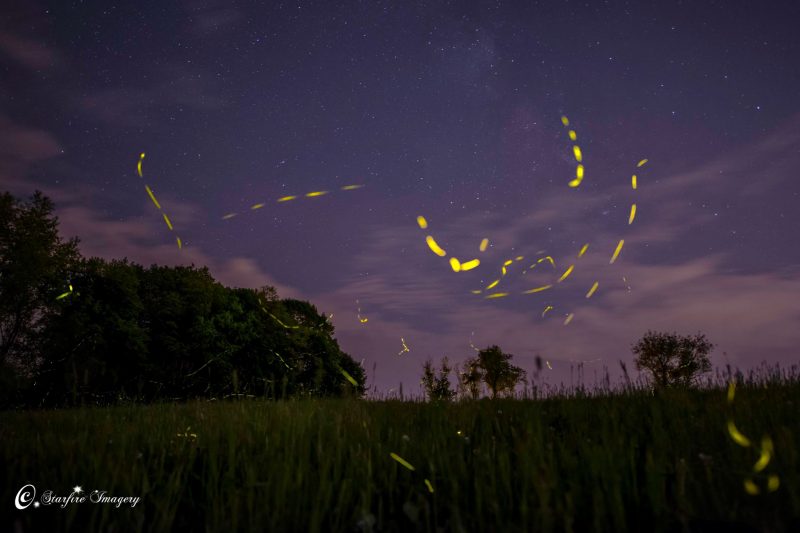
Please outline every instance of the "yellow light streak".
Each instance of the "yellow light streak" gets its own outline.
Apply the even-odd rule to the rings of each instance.
[[[508,296],[510,294],[508,293],[494,293],[485,297],[485,299],[494,299]]]
[[[456,258],[455,257],[451,257],[449,261],[451,267],[454,272],[459,272],[461,269],[461,265],[460,261]]]
[[[274,351],[273,352],[278,358],[286,367],[286,368],[291,370],[291,368],[281,356],[280,354]]]
[[[358,189],[364,187],[364,185],[359,185],[361,184],[357,185],[348,185],[341,187],[341,190],[345,191],[349,190],[353,190]]]
[[[570,313],[566,318],[563,324],[565,326],[569,324],[572,320],[574,316],[574,313]]]
[[[425,218],[426,217],[419,215],[421,216],[417,216],[417,220],[418,226],[422,229],[426,229],[428,226],[428,224]]]
[[[621,239],[618,244],[615,250],[609,263],[609,264],[613,264],[615,262],[619,255],[621,251],[624,244],[624,239]]]
[[[410,463],[392,451],[389,455],[393,459],[409,470],[414,471],[415,469]]]
[[[256,210],[264,207],[266,205],[263,203],[258,203],[253,205],[249,208],[252,210]]]
[[[344,369],[340,369],[341,372],[346,379],[355,387],[359,386],[358,385],[357,381],[347,372]]]
[[[764,470],[769,463],[771,459],[773,448],[772,441],[768,436],[764,436],[762,439],[760,455],[758,460],[754,466],[754,472],[758,473]]]
[[[434,489],[431,483],[428,479],[424,479],[424,481],[430,493],[434,493]]]
[[[171,222],[168,217],[165,213],[162,213],[163,219],[164,217],[165,222],[170,230],[173,230],[173,227]]]
[[[500,281],[500,279],[497,279],[489,284],[486,288],[486,290],[489,290],[495,287]]]
[[[629,225],[632,224],[636,214],[636,204],[632,204],[631,206],[629,218]]]
[[[480,252],[484,252],[487,248],[489,243],[489,239],[487,238],[483,238],[479,246],[479,250]]]
[[[328,193],[328,191],[312,191],[314,192],[310,192],[305,195],[307,197],[316,197],[324,195]]]
[[[740,432],[736,427],[733,420],[728,420],[727,427],[729,433],[732,439],[738,444],[743,447],[750,447],[751,443],[749,439]]]
[[[778,476],[773,474],[768,477],[767,486],[769,492],[776,492],[780,485],[780,482]]]
[[[574,141],[577,139],[577,135],[575,131],[574,130],[570,130],[568,133],[570,140]]]
[[[552,285],[546,285],[540,287],[534,288],[523,292],[523,294],[531,294],[543,291],[548,289],[552,287]]]
[[[228,213],[221,218],[224,220],[226,220],[234,217],[237,216],[237,213]]]
[[[277,202],[283,202],[290,201],[297,198],[297,196],[293,196],[292,195],[288,196],[285,196],[278,199],[277,198]]]
[[[180,238],[176,236],[176,240],[178,248],[181,249],[182,249],[182,242]]]
[[[631,181],[632,189],[636,190],[637,188],[637,177],[636,175],[632,175]]]
[[[562,116],[561,119],[563,125],[565,126],[569,126],[569,121],[567,117],[566,116]]]
[[[274,315],[265,309],[266,312],[277,322],[283,327],[287,329],[299,329],[299,326],[295,325],[296,326],[289,326],[284,323]]]
[[[579,252],[578,257],[578,258],[582,257],[585,253],[589,246],[589,245],[587,242],[586,245],[585,243]]]
[[[572,272],[574,268],[574,265],[570,265],[567,269],[558,280],[559,283],[566,279]]]
[[[599,281],[595,281],[591,288],[587,293],[585,297],[588,298],[586,299],[591,298],[591,297],[597,289],[599,285]]]
[[[137,164],[137,168],[138,174],[141,179],[142,175],[142,164],[143,160],[145,157],[145,153],[141,153],[140,156],[139,160]]]
[[[637,163],[637,168],[640,167],[641,167],[649,161],[648,159],[643,159]]]
[[[743,484],[746,492],[751,495],[759,495],[760,491],[759,487],[750,479],[746,479]]]
[[[480,263],[479,259],[474,259],[467,262],[461,264],[461,270],[464,271],[468,271],[473,269],[480,265]]]
[[[430,249],[437,255],[441,257],[445,257],[446,253],[437,243],[431,235],[426,236],[426,241]]]
[[[541,315],[542,317],[543,318],[546,314],[549,311],[553,309],[554,309],[554,307],[550,305],[547,305]]]
[[[733,402],[734,401],[735,391],[735,382],[731,381],[728,388],[727,395],[727,400],[729,404]]]
[[[582,153],[580,147],[574,144],[573,149],[573,153],[575,158],[578,163],[582,162]]]
[[[153,192],[148,185],[145,185],[146,190],[148,194],[152,201],[159,210],[161,210],[161,207],[155,196]]]

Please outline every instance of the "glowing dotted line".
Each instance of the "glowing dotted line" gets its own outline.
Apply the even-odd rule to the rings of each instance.
[[[771,439],[767,434],[762,437],[760,448],[758,446],[759,457],[753,467],[753,474],[760,474],[769,464],[774,453],[773,444]],[[756,447],[748,438],[739,431],[734,422],[731,415],[727,422],[727,429],[729,434],[733,441],[743,447]],[[752,477],[747,477],[743,483],[744,488],[747,493],[751,495],[758,495],[761,491],[760,487],[756,484]],[[780,478],[775,474],[770,474],[767,478],[767,483],[766,487],[768,492],[776,492],[780,485]],[[729,406],[732,405],[735,394],[735,382],[730,381],[727,394],[727,402]]]
[[[609,264],[613,264],[618,258],[624,245],[624,239],[620,239],[613,252]],[[522,292],[522,294],[533,294],[547,290],[553,287],[552,283],[527,290]],[[575,265],[571,264],[561,275],[556,282],[556,284],[563,282],[571,275],[574,270]],[[599,286],[599,282],[595,281],[588,291],[585,296],[588,299],[594,295]],[[545,260],[549,260],[554,268],[556,264],[549,255],[544,258],[540,258],[535,264],[529,266],[530,270]],[[628,223],[632,225],[636,212],[636,203],[631,206]],[[509,293],[495,293],[484,297],[488,299],[501,298],[509,295]],[[580,162],[583,159],[579,148],[576,144],[573,148],[577,160]],[[588,242],[579,249],[578,258],[583,257],[589,246]],[[563,324],[567,325],[574,319],[574,313],[569,313],[566,317]],[[635,191],[638,185],[636,175],[632,175],[632,187]],[[501,281],[498,279],[490,284],[486,289],[492,289]],[[637,164],[638,169],[648,162],[648,159],[642,159]],[[573,130],[570,130],[570,139],[576,141],[576,135]],[[562,123],[566,126],[570,125],[567,117],[562,117]],[[542,314],[542,318],[552,307],[548,306]],[[575,187],[580,184],[580,180],[574,184],[571,181],[570,185]],[[479,294],[481,291],[473,289],[472,294]],[[503,274],[505,274],[505,266],[509,264],[508,260],[503,267]],[[580,174],[582,180],[583,172],[581,169]]]
[[[609,262],[609,264],[613,264],[618,258],[624,245],[624,239],[620,239],[615,249]],[[599,282],[595,281],[585,296],[586,300],[590,298],[594,295],[599,285]],[[632,224],[636,214],[637,208],[634,202],[631,206],[628,221],[628,225]],[[633,190],[637,190],[637,176],[634,174],[631,181]],[[583,255],[588,247],[588,243],[583,246],[578,255],[579,259]],[[648,159],[642,159],[637,164],[637,168],[640,168],[648,162]],[[564,322],[564,325],[568,325],[572,321],[573,314],[570,314]],[[628,284],[627,288],[630,292],[630,287]],[[623,280],[627,283],[624,277]]]
[[[457,257],[450,257],[449,262],[451,269],[455,272],[459,272],[472,270],[480,265],[480,259],[473,259],[463,263]],[[431,251],[440,257],[445,257],[447,253],[436,241],[432,235],[426,235],[426,242]],[[428,228],[428,223],[424,216],[420,215],[416,219],[419,227],[424,230]],[[485,250],[488,245],[488,239],[483,239],[480,244],[479,248],[481,252]]]
[[[474,331],[472,332],[471,333],[469,343],[471,348],[476,352],[478,353],[481,351],[476,347],[475,347],[472,341],[472,339],[474,335]]]
[[[174,228],[168,216],[163,210],[154,193],[149,185],[145,184],[145,190],[153,203],[162,215],[163,218],[169,230],[174,233]],[[137,172],[139,176],[143,178],[142,169],[142,163],[146,153],[142,152],[137,164]],[[177,248],[182,249],[182,242],[179,236],[176,235]]]
[[[585,173],[582,151],[577,143],[577,133],[572,129],[568,129],[568,135],[573,144],[572,149],[576,164],[576,178],[569,182],[570,187],[575,188],[579,186],[583,180]],[[449,262],[453,271],[458,272],[471,269],[477,267],[481,262],[476,259],[463,264],[456,258],[450,258]],[[472,290],[472,294],[480,294],[485,290],[495,289],[507,272],[507,268],[515,260],[507,260],[501,267],[501,277],[489,284],[485,289]],[[426,242],[431,251],[440,257],[444,257],[448,254],[436,241],[432,235],[426,235]],[[612,254],[609,264],[614,264],[618,258],[624,245],[625,240],[620,238]],[[535,294],[552,288],[554,284],[548,284],[522,291],[521,294]],[[563,283],[574,271],[575,264],[570,264],[557,280],[555,284]],[[508,297],[510,292],[495,292],[484,296],[485,299],[494,299]],[[628,225],[633,224],[637,211],[637,205],[632,203],[628,219]],[[600,285],[596,280],[585,295],[588,300],[594,295]],[[423,230],[428,228],[427,220],[421,215],[417,217],[418,226]],[[528,268],[533,268],[545,260],[549,260],[554,268],[555,262],[552,257],[548,256],[539,260]],[[589,246],[588,242],[579,249],[578,258],[583,257]],[[638,190],[637,176],[633,174],[631,180],[632,190]],[[488,245],[488,239],[482,239],[479,249],[482,253]],[[568,313],[564,321],[564,325],[568,325],[574,317],[574,313]],[[563,126],[569,128],[569,119],[562,115],[561,119]],[[648,162],[648,159],[642,159],[637,164],[638,169]],[[552,307],[548,306],[542,314],[543,317]],[[515,259],[520,260],[524,258],[520,256]],[[524,269],[523,274],[528,271]]]
[[[404,353],[410,352],[410,350],[406,344],[403,338],[401,336],[402,349],[398,354],[398,356],[402,355]]]
[[[311,198],[322,196],[330,193],[330,191],[314,191],[301,195],[290,195],[281,197],[276,200],[277,203],[282,203],[294,200],[302,197]],[[364,187],[364,185],[347,185],[340,188],[340,190],[345,191],[357,189]],[[250,211],[254,211],[262,208],[266,205],[265,201],[251,205]],[[240,213],[232,212],[222,216],[221,220],[228,220],[239,215]]]
[[[500,282],[502,278],[506,276],[507,272],[507,267],[511,265],[516,261],[520,261],[525,258],[522,256],[517,256],[514,260],[510,259],[505,261],[501,267],[501,277],[490,283],[484,290],[490,290],[496,287]],[[472,290],[473,294],[479,294],[483,291],[479,290]],[[492,297],[492,295],[485,297],[488,298]]]
[[[584,178],[585,169],[582,163],[582,153],[580,148],[577,144],[573,144],[573,154],[577,163],[576,170],[576,177],[568,183],[569,187],[576,188],[580,185]],[[577,135],[574,130],[570,129],[568,135],[571,141],[575,142],[577,139]],[[566,116],[562,116],[561,120],[564,127],[569,127],[569,120]]]

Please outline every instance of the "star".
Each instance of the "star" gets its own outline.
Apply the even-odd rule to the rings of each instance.
[[[40,505],[40,503],[38,502],[34,502],[34,508],[38,508]]]
[[[78,485],[76,485],[73,489],[74,492],[79,494],[80,493],[83,491],[82,487],[81,487]]]

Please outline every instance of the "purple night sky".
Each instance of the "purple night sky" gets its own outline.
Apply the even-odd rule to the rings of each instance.
[[[458,362],[474,353],[470,345],[498,344],[530,372],[537,353],[552,363],[546,382],[570,382],[570,366],[582,360],[587,383],[606,366],[616,376],[619,359],[631,363],[630,345],[649,329],[705,334],[717,345],[711,363],[751,368],[763,362],[800,363],[800,238],[800,97],[800,4],[793,2],[356,2],[124,2],[19,1],[4,6],[0,24],[0,188],[26,198],[38,187],[55,201],[63,236],[79,235],[83,254],[170,265],[207,265],[222,284],[245,287],[275,286],[281,296],[308,299],[332,318],[340,345],[367,369],[368,385],[386,393],[402,381],[406,392],[417,393],[423,360],[445,355]],[[569,116],[587,172],[579,188],[568,187],[577,166],[561,115]],[[522,255],[495,289],[511,295],[491,300],[471,293],[499,277],[503,261]],[[179,250],[142,184],[151,185],[185,246]],[[447,263],[450,257],[482,260],[478,269],[455,273]],[[439,258],[426,246],[425,235],[432,234],[449,255]],[[331,194],[279,203],[275,199],[319,190]],[[144,181],[135,173],[139,152],[145,152]],[[549,254],[557,266],[527,267]],[[521,291],[554,282],[551,290],[525,295]],[[619,239],[626,241],[618,260],[608,264]],[[576,269],[561,284],[555,281],[571,263]],[[638,204],[635,222],[627,224],[632,202]],[[595,280],[600,286],[590,300],[584,296]],[[417,227],[418,214],[428,218],[428,230]],[[491,242],[484,254],[477,249],[484,236]],[[349,184],[364,184],[360,190],[340,191]],[[631,190],[632,173],[638,174],[638,190]],[[356,300],[368,322],[359,323]],[[400,356],[402,336],[411,351]]]

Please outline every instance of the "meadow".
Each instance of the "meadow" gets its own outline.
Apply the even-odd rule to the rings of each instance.
[[[417,400],[303,399],[284,401],[245,399],[0,413],[0,454],[4,468],[0,529],[7,531],[658,531],[799,531],[800,521],[800,380],[773,375],[768,379],[750,379],[739,385],[733,405],[727,403],[724,385],[654,392],[642,386],[589,394],[582,389],[546,397],[430,403]],[[114,496],[140,496],[137,506],[76,503],[15,509],[12,502],[22,486],[30,482],[37,488],[37,500],[45,489],[66,497],[77,484],[87,493],[97,489]],[[763,472],[752,474],[759,453],[734,442],[725,426],[729,417],[753,443],[767,433],[774,441],[774,455]],[[766,489],[767,475],[779,475],[780,485],[773,493]],[[749,495],[742,485],[751,476],[761,494]]]

